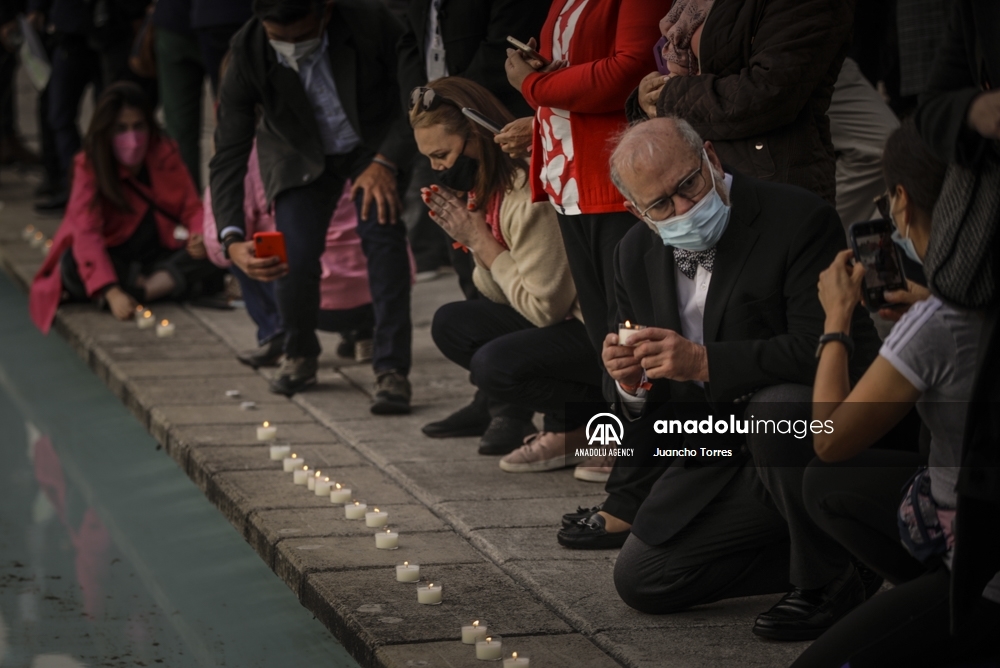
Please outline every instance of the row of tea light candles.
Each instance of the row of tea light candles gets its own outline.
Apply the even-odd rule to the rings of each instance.
[[[42,250],[46,255],[51,249],[53,244],[53,240],[47,238],[42,231],[36,229],[33,225],[28,224],[22,232],[22,238],[29,243],[30,247]]]
[[[135,310],[135,318],[136,324],[139,329],[147,329],[156,326],[156,335],[161,338],[174,336],[175,330],[175,323],[170,323],[167,319],[157,322],[152,312],[141,305],[138,305]]]
[[[352,499],[353,491],[331,480],[319,471],[310,471],[304,460],[291,451],[291,445],[273,444],[269,449],[271,460],[282,461],[283,471],[293,473],[293,482],[298,485],[304,485],[318,496],[329,495],[332,503],[344,503],[345,519],[356,520],[364,519],[368,527],[386,527],[389,514],[376,508],[368,512],[366,503]],[[462,626],[462,643],[475,645],[477,659],[497,661],[502,659],[502,639],[487,636],[487,627],[476,621],[471,626]],[[418,586],[417,593],[418,603],[426,605],[440,605],[443,597],[443,587],[439,584],[429,583],[424,586]],[[398,582],[420,582],[420,566],[405,561],[396,567],[396,578]],[[375,534],[377,549],[398,549],[398,533],[386,528],[385,532]],[[266,420],[257,430],[257,440],[263,442],[272,441],[277,438],[277,427]],[[509,659],[503,659],[503,668],[529,668],[530,660],[526,657],[518,657],[515,651]]]

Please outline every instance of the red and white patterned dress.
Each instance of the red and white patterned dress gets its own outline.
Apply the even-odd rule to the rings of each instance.
[[[578,178],[569,111],[543,106],[538,108],[535,121],[539,126],[543,156],[543,165],[540,176],[543,187],[551,202],[558,212],[567,215],[580,215]],[[556,21],[553,38],[552,55],[553,60],[569,60],[570,47],[580,16],[589,0],[569,0]]]

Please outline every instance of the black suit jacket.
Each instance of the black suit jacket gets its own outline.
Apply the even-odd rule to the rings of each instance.
[[[479,83],[496,95],[516,117],[532,115],[532,111],[519,91],[512,87],[507,79],[504,66],[506,59],[507,35],[525,42],[531,37],[538,37],[552,0],[443,0],[439,11],[440,26],[446,54],[446,64],[449,75],[463,77]],[[398,46],[401,95],[406,106],[412,89],[427,84],[426,59],[426,41],[431,0],[410,0],[406,30]]]
[[[219,121],[215,135],[216,153],[210,162],[213,205],[220,232],[231,225],[243,229],[244,178],[255,134],[265,189],[269,202],[286,189],[311,183],[325,170],[325,158],[320,134],[310,100],[296,72],[280,64],[258,19],[252,18],[231,41],[232,60],[220,87]],[[328,51],[338,95],[352,126],[363,142],[352,158],[349,175],[357,175],[379,152],[400,166],[407,166],[414,153],[412,132],[395,95],[398,88],[395,46],[402,32],[402,26],[381,3],[362,0],[338,0],[333,7],[328,29]]]
[[[654,379],[646,406],[648,412],[661,402],[691,418],[698,413],[720,416],[736,410],[760,388],[785,383],[812,385],[816,369],[815,350],[826,319],[817,294],[818,275],[847,244],[837,212],[821,198],[799,187],[760,181],[734,173],[730,196],[732,209],[728,226],[716,247],[716,258],[705,305],[704,339],[707,350],[710,382],[702,389],[694,383]],[[644,225],[637,225],[621,240],[615,255],[616,289],[620,319],[682,332],[677,296],[673,251]],[[745,451],[722,462],[695,457],[675,459],[654,486],[636,517],[631,531],[648,544],[662,544],[682,528],[714,498],[747,459]],[[852,381],[860,377],[877,355],[880,342],[868,314],[860,306],[855,310],[851,334],[857,347],[849,368]],[[685,438],[698,448],[710,444],[711,437]],[[629,428],[652,429],[651,414]],[[732,437],[712,437],[731,447]]]

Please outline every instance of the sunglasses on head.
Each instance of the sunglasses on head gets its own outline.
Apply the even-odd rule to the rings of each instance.
[[[451,100],[438,94],[434,89],[425,87],[417,87],[412,90],[410,97],[408,110],[412,112],[415,107],[420,111],[432,111],[437,108],[442,104],[448,104],[460,110],[460,106]]]
[[[887,191],[874,199],[874,203],[880,216],[885,220],[891,221],[890,206],[890,196],[888,191]]]

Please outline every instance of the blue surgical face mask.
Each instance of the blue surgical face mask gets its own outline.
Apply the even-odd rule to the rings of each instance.
[[[705,251],[715,246],[727,228],[731,208],[724,203],[718,191],[718,186],[713,174],[713,189],[686,212],[652,224],[665,245],[692,251]]]
[[[892,240],[902,249],[908,258],[921,265],[923,264],[922,260],[917,253],[912,240],[908,238],[909,227],[908,225],[906,236],[900,234],[898,227],[895,228],[891,236]]]

